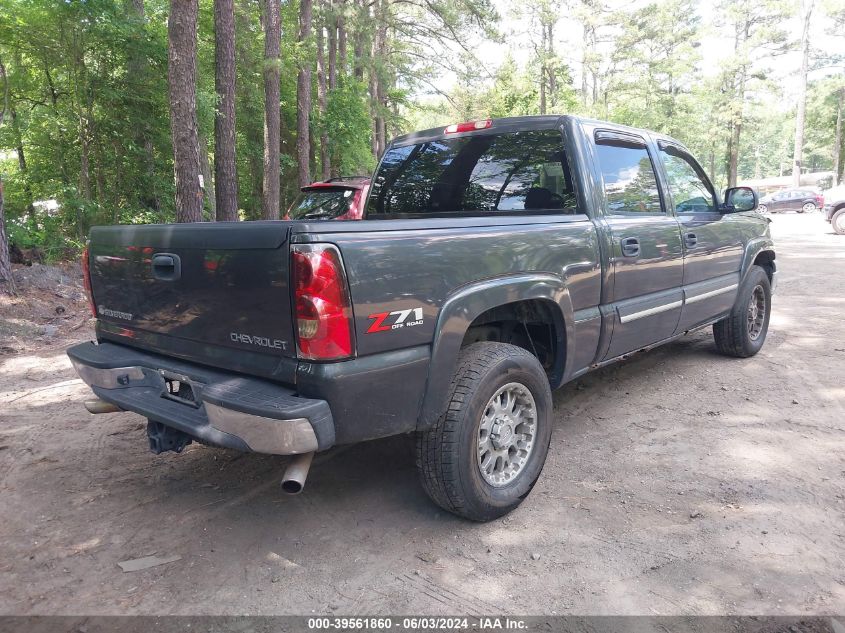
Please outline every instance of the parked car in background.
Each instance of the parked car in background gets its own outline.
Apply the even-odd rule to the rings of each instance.
[[[782,190],[768,195],[761,198],[758,210],[761,212],[769,212],[773,213],[790,211],[794,211],[798,213],[812,212],[824,207],[824,199],[823,195],[811,189],[803,188],[795,188]]]
[[[370,183],[369,177],[335,177],[327,181],[317,182],[302,188],[300,193],[288,210],[283,219],[288,220],[361,220],[363,215],[363,206]]]
[[[840,235],[845,235],[845,185],[840,185],[827,191],[827,203],[824,208],[824,216],[826,221],[830,222],[835,232]]]

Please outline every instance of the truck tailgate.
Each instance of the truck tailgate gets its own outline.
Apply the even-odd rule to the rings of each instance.
[[[99,321],[115,330],[115,326],[131,340],[136,332],[154,333],[157,339],[180,339],[181,346],[196,342],[192,360],[212,362],[216,349],[225,348],[288,357],[295,357],[288,275],[289,257],[288,239],[290,224],[286,222],[242,222],[96,227],[91,232],[89,251],[92,291]]]

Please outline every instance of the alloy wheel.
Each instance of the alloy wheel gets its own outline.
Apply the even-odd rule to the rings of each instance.
[[[749,337],[752,341],[756,341],[760,336],[763,330],[766,312],[766,298],[764,289],[761,285],[757,285],[752,292],[751,299],[748,305],[747,314],[747,325]]]
[[[534,398],[528,388],[521,383],[511,382],[498,389],[488,402],[484,410],[478,427],[477,460],[479,470],[484,480],[493,487],[502,487],[514,480],[524,469],[533,450],[537,431],[537,409]]]

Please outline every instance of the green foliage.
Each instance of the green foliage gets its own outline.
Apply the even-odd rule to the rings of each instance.
[[[782,102],[794,96],[769,78],[771,68],[795,42],[786,28],[795,3],[784,0],[722,0],[709,10],[728,46],[718,67],[702,74],[699,42],[715,33],[701,24],[701,5],[693,0],[653,0],[624,6],[604,0],[540,0],[532,4],[483,0],[375,0],[371,2],[315,3],[314,28],[328,27],[342,16],[347,30],[348,60],[338,59],[337,83],[321,112],[315,90],[310,133],[314,145],[327,133],[332,168],[344,175],[366,173],[373,168],[374,119],[382,120],[388,136],[464,120],[540,113],[541,85],[548,113],[578,112],[667,133],[688,144],[720,187],[727,181],[726,148],[738,122],[741,128],[737,165],[739,179],[778,175],[791,167],[795,113]],[[0,169],[5,183],[6,211],[12,240],[22,246],[40,245],[52,258],[79,247],[93,224],[173,221],[174,191],[167,80],[167,20],[171,0],[143,0],[144,15],[136,14],[134,0],[4,0],[0,18],[0,58],[7,71],[10,107],[0,131]],[[263,180],[264,44],[261,16],[264,0],[235,0],[236,64],[236,166],[241,218],[260,218]],[[296,65],[303,60],[316,68],[317,38],[297,43],[299,1],[281,3],[281,204],[286,207],[298,192],[296,158]],[[816,170],[833,166],[838,92],[845,84],[841,71],[838,77],[817,78],[808,89],[804,163]],[[199,0],[197,105],[202,154],[213,161],[215,112],[213,0]],[[845,0],[821,0],[818,10],[828,16],[824,38],[842,37]],[[480,58],[475,42],[489,40],[506,50],[526,49],[494,66]],[[584,37],[575,43],[563,28],[563,14],[580,26]],[[817,52],[813,64],[819,68],[841,64],[841,58]],[[319,146],[312,148],[312,174],[321,172]],[[498,29],[518,22],[526,32],[503,35]],[[49,212],[41,201],[57,201],[57,208]],[[510,19],[501,25],[497,7]]]
[[[153,206],[156,198],[168,203],[172,194],[172,171],[166,88],[166,34],[163,3],[148,3],[148,21],[124,10],[123,4],[101,0],[61,3],[46,0],[8,0],[0,18],[0,54],[9,74],[11,107],[14,121],[0,129],[0,152],[23,153],[25,163],[15,159],[13,170],[6,160],[8,218],[26,220],[15,224],[14,235],[24,243],[40,243],[50,254],[78,246],[91,225],[128,219]],[[60,205],[54,217],[31,205],[38,200],[56,200]],[[154,151],[150,161],[145,160],[143,133]],[[163,218],[172,217],[172,209],[161,207]],[[143,66],[132,65],[135,59],[144,59]],[[88,164],[87,171],[82,168],[84,156]]]
[[[841,75],[822,79],[811,83],[808,89],[808,94],[804,157],[805,163],[815,168],[831,169],[834,161],[834,145],[838,103],[840,91],[845,90],[845,76]]]
[[[376,164],[371,151],[369,139],[372,124],[366,101],[367,88],[353,77],[346,76],[339,79],[336,89],[328,94],[326,115],[324,119],[316,118],[316,126],[319,131],[325,130],[329,135],[332,165],[337,166],[341,174],[369,174]]]

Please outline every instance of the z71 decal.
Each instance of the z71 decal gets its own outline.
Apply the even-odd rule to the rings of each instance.
[[[366,334],[390,331],[408,327],[418,326],[423,324],[423,307],[419,307],[410,309],[379,313],[375,313],[367,316],[372,322]]]

